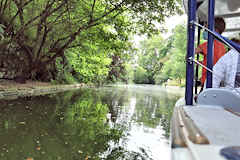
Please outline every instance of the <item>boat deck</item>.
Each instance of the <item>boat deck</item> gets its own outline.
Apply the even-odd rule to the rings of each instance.
[[[220,106],[208,105],[204,105],[184,106],[179,104],[176,105],[172,123],[172,159],[181,160],[196,160],[211,159],[226,160],[221,154],[222,149],[227,148],[234,146],[240,146],[240,137],[239,139],[240,131],[240,116],[233,113],[227,110]]]
[[[239,139],[240,131],[240,116],[234,114],[228,111],[221,107],[217,107],[204,105],[197,105],[199,106],[188,107],[184,107],[184,109],[187,115],[192,119],[194,123],[202,132],[208,139],[210,143],[210,144],[214,145],[227,146],[233,146],[240,145],[240,137]]]

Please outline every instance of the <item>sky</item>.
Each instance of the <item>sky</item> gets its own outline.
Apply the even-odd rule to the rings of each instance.
[[[168,32],[162,34],[163,38],[166,38],[170,36],[172,31],[175,27],[177,25],[187,21],[187,15],[185,14],[181,16],[178,15],[167,18],[166,21],[165,26],[167,27],[168,31]],[[143,39],[147,37],[135,35],[134,38],[134,42],[136,46],[139,46],[139,42],[143,40]]]
[[[163,35],[164,38],[166,38],[171,35],[172,30],[177,26],[175,25],[181,24],[185,21],[186,23],[187,19],[187,15],[185,14],[181,16],[178,16],[178,15],[167,18],[166,21],[165,26],[169,29],[167,30],[169,31],[164,34]]]

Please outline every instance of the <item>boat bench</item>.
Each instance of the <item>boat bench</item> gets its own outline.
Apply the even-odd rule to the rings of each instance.
[[[212,105],[222,107],[227,110],[229,111],[236,112],[240,113],[240,90],[234,90],[223,88],[208,88],[210,89],[206,89],[201,92],[198,97],[197,104],[202,105]]]

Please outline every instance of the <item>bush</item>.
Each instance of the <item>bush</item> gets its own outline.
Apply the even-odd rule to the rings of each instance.
[[[146,70],[141,67],[137,67],[137,68],[134,73],[134,81],[133,79],[134,83],[139,84],[148,84],[149,83],[148,76]]]
[[[155,75],[154,78],[155,84],[156,84],[160,85],[166,82],[167,82],[167,81],[169,78],[170,77],[166,75],[162,73],[162,74]]]
[[[74,84],[79,82],[73,77],[71,73],[67,72],[65,72],[64,75],[65,82],[68,84]]]

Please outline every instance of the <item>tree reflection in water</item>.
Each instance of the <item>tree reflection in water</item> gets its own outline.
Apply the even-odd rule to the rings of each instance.
[[[143,125],[142,126],[155,129],[161,126],[166,137],[169,135],[169,124],[173,105],[178,97],[174,96],[170,97],[166,93],[159,95],[155,95],[145,91],[137,92],[135,89],[117,88],[108,87],[110,88],[90,89],[83,89],[76,91],[67,92],[44,96],[21,98],[14,100],[0,100],[1,105],[0,108],[0,160],[28,159],[41,160],[81,160],[89,159],[98,160],[102,159],[111,160],[127,159],[126,160],[136,159],[149,160],[154,159],[144,146],[136,146],[136,150],[129,149],[130,136],[134,127]]]

